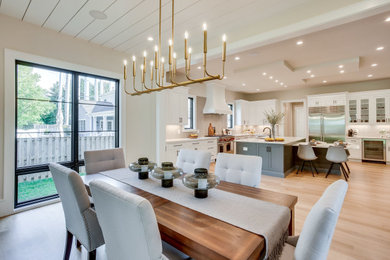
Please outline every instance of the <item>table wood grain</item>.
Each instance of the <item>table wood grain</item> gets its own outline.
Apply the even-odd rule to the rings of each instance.
[[[198,259],[257,259],[264,253],[265,241],[263,237],[230,224],[165,199],[129,185],[100,174],[85,175],[82,178],[89,194],[89,183],[93,180],[102,180],[116,187],[143,197],[149,200],[153,207],[155,212],[162,240],[170,244],[183,252],[193,258]],[[250,187],[232,183],[222,182],[216,188],[222,190],[288,207],[291,213],[291,218],[289,228],[291,234],[293,234],[294,226],[294,209],[298,197],[272,191]]]

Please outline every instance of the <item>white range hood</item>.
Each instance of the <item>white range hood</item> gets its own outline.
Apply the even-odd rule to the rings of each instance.
[[[204,107],[203,112],[205,114],[232,114],[232,112],[229,108],[226,102],[225,93],[225,86],[219,85],[215,83],[208,83],[206,86],[206,103]]]

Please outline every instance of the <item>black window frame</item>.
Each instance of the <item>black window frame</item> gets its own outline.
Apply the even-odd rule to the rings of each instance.
[[[234,105],[232,104],[228,104],[229,109],[232,111],[232,114],[229,115],[228,113],[227,117],[227,128],[230,129],[234,128]]]
[[[190,104],[187,108],[187,113],[190,115],[192,115],[188,118],[189,124],[190,122],[189,127],[185,127],[188,125],[186,124],[184,128],[186,130],[193,130],[194,128],[194,97],[188,97],[187,99],[187,103],[189,100],[192,101],[188,103]]]
[[[58,198],[58,194],[55,194],[39,198],[21,202],[18,202],[18,176],[42,172],[49,171],[48,163],[18,168],[17,165],[17,136],[18,124],[17,120],[18,110],[18,65],[30,66],[43,69],[72,74],[72,96],[71,100],[72,108],[72,112],[71,123],[72,127],[71,134],[71,160],[67,162],[61,162],[59,163],[78,172],[80,167],[84,165],[84,160],[79,160],[78,142],[79,138],[79,129],[78,125],[79,121],[79,76],[95,77],[96,79],[115,81],[115,116],[114,121],[115,129],[109,132],[115,132],[115,147],[119,147],[120,115],[119,109],[120,105],[120,96],[119,79],[111,78],[103,76],[82,72],[60,68],[57,67],[19,60],[15,60],[15,130],[15,142],[14,165],[15,169],[14,208],[18,208]],[[91,132],[98,132],[96,131],[88,131]]]

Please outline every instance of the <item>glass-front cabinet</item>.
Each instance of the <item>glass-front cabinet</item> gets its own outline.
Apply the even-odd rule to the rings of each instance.
[[[387,122],[386,111],[386,98],[384,97],[380,97],[382,98],[376,98],[376,108],[375,106],[376,112],[376,123],[385,123]]]
[[[370,121],[370,100],[367,98],[362,99],[358,98],[353,98],[348,101],[349,117],[349,122],[350,124],[363,123],[369,123]]]
[[[354,100],[349,100],[349,122],[352,123],[356,123],[358,122],[357,105],[357,101],[356,99]]]
[[[370,116],[369,115],[370,108],[369,104],[369,100],[368,98],[366,99],[361,99],[360,102],[360,122],[363,123],[369,123]]]

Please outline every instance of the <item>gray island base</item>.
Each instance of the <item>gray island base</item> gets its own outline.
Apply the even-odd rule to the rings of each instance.
[[[278,177],[284,178],[290,173],[298,168],[298,167],[294,160],[293,149],[293,144],[300,142],[305,141],[305,138],[295,137],[284,137],[285,141],[281,142],[267,142],[263,139],[251,138],[252,139],[236,140],[236,153],[239,154],[259,156],[262,157],[262,174]]]

